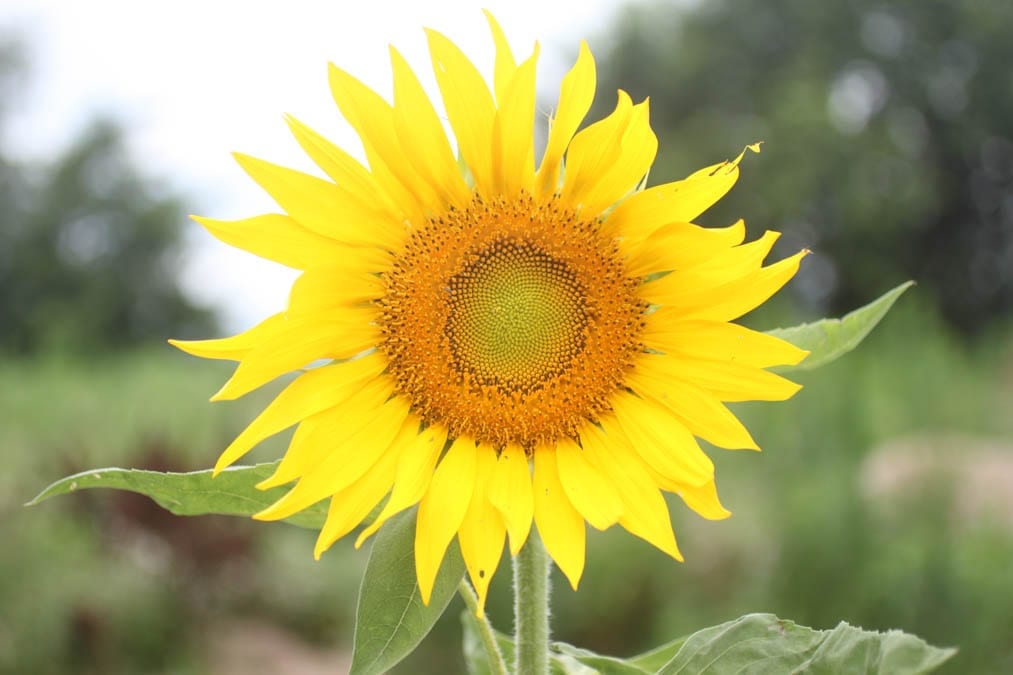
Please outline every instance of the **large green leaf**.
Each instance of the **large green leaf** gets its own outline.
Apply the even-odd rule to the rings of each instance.
[[[288,491],[284,486],[261,491],[254,486],[274,472],[277,462],[226,468],[214,479],[210,470],[179,473],[117,468],[97,469],[76,474],[54,482],[27,504],[34,505],[51,497],[71,493],[82,489],[111,488],[130,491],[148,496],[161,506],[174,514],[187,516],[213,514],[249,516],[262,510],[276,501]],[[322,526],[326,515],[326,503],[319,503],[290,517],[286,522],[316,530]]]
[[[569,657],[583,665],[602,675],[648,675],[652,672],[642,668],[629,661],[613,657],[600,655],[585,649],[580,648],[564,643],[556,642],[551,645],[552,650],[558,653]]]
[[[826,319],[789,328],[775,329],[767,332],[811,352],[799,365],[776,368],[778,372],[815,369],[837,359],[855,348],[873,329],[887,313],[896,301],[914,282],[909,281],[898,286],[871,303],[848,314],[841,319]]]
[[[952,656],[956,650],[932,647],[917,637],[897,631],[882,633],[861,630],[843,622],[832,630],[821,631],[797,625],[769,614],[751,614],[730,622],[701,630],[629,659],[609,657],[563,643],[552,643],[549,668],[554,675],[643,675],[649,673],[660,675],[764,675],[768,673],[845,674],[867,674],[914,675],[930,672]],[[462,615],[465,653],[470,675],[491,675],[487,657],[478,636],[475,619],[468,611]],[[513,639],[497,632],[496,637],[509,664],[513,653]]]
[[[687,640],[689,636],[684,636],[659,646],[639,655],[627,659],[629,663],[636,666],[649,673],[654,673],[671,660]]]
[[[368,675],[384,673],[412,652],[444,612],[464,575],[465,568],[456,540],[448,549],[436,579],[428,607],[422,603],[417,581],[414,560],[416,508],[389,519],[376,535],[361,585],[357,610],[352,663],[349,675]]]
[[[888,673],[892,675],[913,675],[930,672],[952,656],[956,650],[932,647],[917,637],[897,631],[882,633],[862,630],[842,622],[832,630],[816,630],[798,625],[770,614],[751,614],[729,622],[702,630],[690,636],[672,659],[657,671],[658,675],[702,675],[782,673],[816,673],[839,674]]]

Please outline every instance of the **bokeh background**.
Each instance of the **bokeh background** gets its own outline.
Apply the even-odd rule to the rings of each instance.
[[[724,502],[736,515],[721,523],[702,522],[675,500],[671,512],[687,563],[677,564],[623,532],[595,533],[589,540],[588,569],[576,594],[557,575],[553,622],[557,638],[605,653],[628,656],[667,639],[752,611],[768,611],[823,629],[842,619],[873,629],[900,628],[962,651],[944,670],[951,673],[1013,673],[1013,75],[1013,4],[1005,0],[725,0],[625,3],[601,0],[573,10],[536,2],[490,3],[519,53],[542,39],[541,110],[547,111],[582,36],[597,56],[600,80],[595,114],[605,114],[620,87],[639,99],[649,95],[661,148],[650,182],[674,180],[763,139],[763,153],[746,157],[739,186],[700,222],[716,226],[744,216],[756,237],[766,228],[784,231],[779,254],[807,246],[815,251],[779,301],[744,320],[760,330],[847,312],[909,277],[919,282],[860,349],[826,369],[799,375],[806,388],[790,403],[737,405],[765,453],[713,452]],[[180,470],[204,468],[280,387],[212,407],[205,401],[227,376],[227,366],[198,362],[165,346],[165,337],[205,337],[240,330],[282,306],[291,272],[217,244],[184,217],[191,211],[224,218],[249,216],[272,206],[227,158],[234,149],[309,169],[285,134],[281,113],[290,111],[350,149],[355,141],[330,106],[323,64],[332,59],[387,92],[386,44],[397,43],[429,84],[421,25],[443,29],[488,70],[491,52],[480,11],[470,3],[155,3],[13,1],[0,8],[0,607],[0,673],[181,674],[334,673],[347,669],[358,580],[368,556],[342,541],[317,564],[311,556],[314,533],[282,525],[213,517],[177,519],[136,495],[94,491],[26,508],[21,505],[54,479],[82,469],[111,465]],[[454,605],[399,673],[461,672],[459,606]],[[489,613],[500,628],[510,628],[509,568],[505,560],[493,584]],[[271,459],[284,448],[285,435],[266,444],[253,459]]]

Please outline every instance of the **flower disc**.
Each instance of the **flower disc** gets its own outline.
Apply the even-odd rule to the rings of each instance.
[[[428,424],[445,424],[454,436],[467,435],[499,447],[513,442],[530,449],[537,442],[576,437],[578,425],[609,409],[608,396],[620,386],[638,348],[646,303],[635,295],[638,282],[627,277],[614,242],[602,236],[594,223],[583,221],[553,201],[541,205],[524,196],[516,200],[475,200],[463,209],[451,211],[414,232],[386,278],[386,292],[381,302],[382,346],[399,389]]]
[[[469,256],[470,260],[448,282],[449,311],[446,330],[455,369],[462,373],[469,373],[480,385],[509,386],[528,391],[541,387],[544,382],[564,371],[583,350],[588,323],[585,289],[567,264],[526,241],[500,237]]]

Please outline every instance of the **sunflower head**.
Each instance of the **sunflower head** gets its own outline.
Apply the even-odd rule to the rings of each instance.
[[[696,439],[725,448],[758,448],[724,402],[788,399],[799,387],[764,368],[801,361],[805,351],[730,322],[768,299],[796,273],[803,252],[768,266],[762,264],[778,235],[770,232],[746,244],[744,224],[704,229],[691,222],[735,184],[741,157],[702,169],[681,181],[642,189],[657,148],[646,101],[635,103],[621,90],[613,113],[580,129],[596,89],[594,60],[585,44],[562,84],[539,161],[535,156],[535,67],[539,48],[518,64],[497,22],[487,14],[496,50],[492,88],[451,40],[428,30],[429,48],[445,114],[456,142],[450,143],[439,113],[405,60],[392,48],[393,103],[385,100],[346,72],[332,65],[329,80],[338,109],[362,140],[365,165],[291,117],[293,136],[328,178],[319,178],[246,156],[236,156],[242,167],[276,200],[282,212],[235,221],[198,219],[215,237],[300,270],[286,309],[233,338],[173,343],[191,354],[240,362],[215,399],[234,399],[290,371],[299,374],[223,453],[215,469],[232,464],[263,439],[296,425],[288,450],[263,488],[292,484],[288,494],[256,517],[282,519],[326,498],[331,504],[315,555],[380,511],[359,536],[357,546],[393,515],[418,504],[415,559],[422,596],[427,602],[446,547],[456,535],[481,605],[505,544],[518,553],[534,521],[552,558],[576,587],[584,566],[586,523],[600,530],[618,524],[680,560],[663,491],[675,493],[705,518],[726,518],[714,487],[714,467]]]

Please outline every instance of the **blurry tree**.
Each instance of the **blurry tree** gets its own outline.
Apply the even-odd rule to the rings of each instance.
[[[661,140],[660,158],[651,175],[652,184],[680,178],[702,165],[733,155],[748,142],[766,140],[762,155],[747,157],[739,188],[703,219],[709,225],[743,216],[755,227],[785,231],[784,251],[804,245],[814,249],[796,285],[806,300],[824,310],[837,312],[864,302],[905,278],[915,278],[933,296],[950,322],[971,333],[993,317],[1013,311],[1013,38],[1013,3],[1008,0],[823,0],[709,0],[705,2],[638,5],[625,9],[598,50],[600,76],[598,113],[613,105],[616,88],[626,89],[636,100],[651,96],[652,123]]]
[[[121,128],[111,120],[95,120],[57,158],[42,164],[14,160],[0,147],[0,352],[27,353],[52,348],[85,351],[111,349],[172,335],[196,335],[213,330],[213,317],[208,310],[194,306],[180,291],[176,277],[185,215],[179,200],[153,179],[141,173],[129,159]],[[25,76],[21,51],[13,42],[0,40],[0,129]]]

